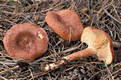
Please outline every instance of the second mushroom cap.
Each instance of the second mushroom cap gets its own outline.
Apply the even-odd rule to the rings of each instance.
[[[71,41],[78,40],[79,39],[83,30],[82,24],[80,20],[80,17],[72,10],[70,10],[66,9],[68,10],[53,11],[51,11],[47,12],[46,17],[45,19],[50,28],[59,35],[62,39],[67,40],[73,40]]]

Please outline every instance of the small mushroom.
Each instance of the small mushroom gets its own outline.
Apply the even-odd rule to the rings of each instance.
[[[80,20],[80,17],[72,10],[62,10],[58,11],[51,11],[47,12],[46,17],[45,19],[50,28],[56,33],[63,39],[65,40],[72,41],[80,39],[81,34],[83,30],[83,28],[82,24]]]
[[[45,66],[43,70],[47,71],[52,70],[57,68],[61,65],[71,61],[77,59],[84,57],[92,56],[95,55],[97,56],[99,60],[103,60],[106,64],[111,64],[111,63],[113,60],[113,55],[114,55],[112,42],[109,35],[103,31],[101,30],[95,29],[97,28],[90,27],[86,27],[83,31],[81,36],[81,40],[82,42],[87,44],[88,46],[89,47],[85,49],[71,54],[64,57],[59,62],[46,65]]]
[[[34,24],[30,23],[25,23],[23,24],[19,24],[15,25],[8,30],[5,35],[3,41],[4,46],[6,50],[7,51],[9,56],[16,58],[21,58],[25,60],[26,62],[30,62],[34,60],[34,59],[38,57],[44,53],[45,53],[48,47],[48,36],[43,28],[41,28],[38,26]]]

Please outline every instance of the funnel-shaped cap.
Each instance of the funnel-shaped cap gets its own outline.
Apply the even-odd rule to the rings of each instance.
[[[89,46],[87,47],[92,47],[96,49],[97,53],[96,55],[98,56],[99,60],[101,60],[105,61],[106,64],[110,64],[112,62],[113,58],[113,52],[114,54],[113,49],[112,42],[109,35],[103,31],[101,30],[95,29],[97,28],[90,27],[86,27],[82,33],[81,40],[83,42],[87,44]]]

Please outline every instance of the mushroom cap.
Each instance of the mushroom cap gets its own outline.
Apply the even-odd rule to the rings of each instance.
[[[62,38],[62,39],[67,40],[73,40],[71,41],[78,40],[80,38],[83,28],[82,24],[80,20],[80,17],[72,10],[67,10],[69,9],[65,10],[55,11],[50,11],[46,13],[46,18],[45,19],[50,28]]]
[[[86,27],[83,31],[81,37],[81,41],[87,44],[89,46],[87,47],[92,47],[96,49],[97,53],[95,54],[97,55],[99,60],[101,60],[105,61],[106,64],[110,64],[113,60],[114,54],[112,42],[110,36],[105,32],[101,30],[91,27]]]
[[[23,24],[19,24],[15,25],[9,29],[6,33],[4,37],[3,42],[5,48],[8,53],[9,56],[16,58],[21,58],[25,60],[26,62],[30,62],[33,61],[33,60],[41,55],[47,50],[48,46],[48,36],[43,28],[41,28],[34,24],[30,23],[25,23]]]

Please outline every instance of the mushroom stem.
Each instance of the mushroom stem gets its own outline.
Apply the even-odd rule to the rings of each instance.
[[[69,61],[70,61],[81,58],[91,56],[95,54],[96,54],[96,50],[95,49],[91,47],[92,48],[87,48],[83,50],[73,53],[65,57],[66,60]]]
[[[96,54],[96,50],[95,49],[91,47],[92,48],[87,48],[83,50],[73,53],[64,57],[59,61],[55,63],[47,64],[43,67],[42,66],[42,70],[47,71],[53,70],[58,68],[62,65],[67,63],[68,62],[81,58],[91,56]]]

